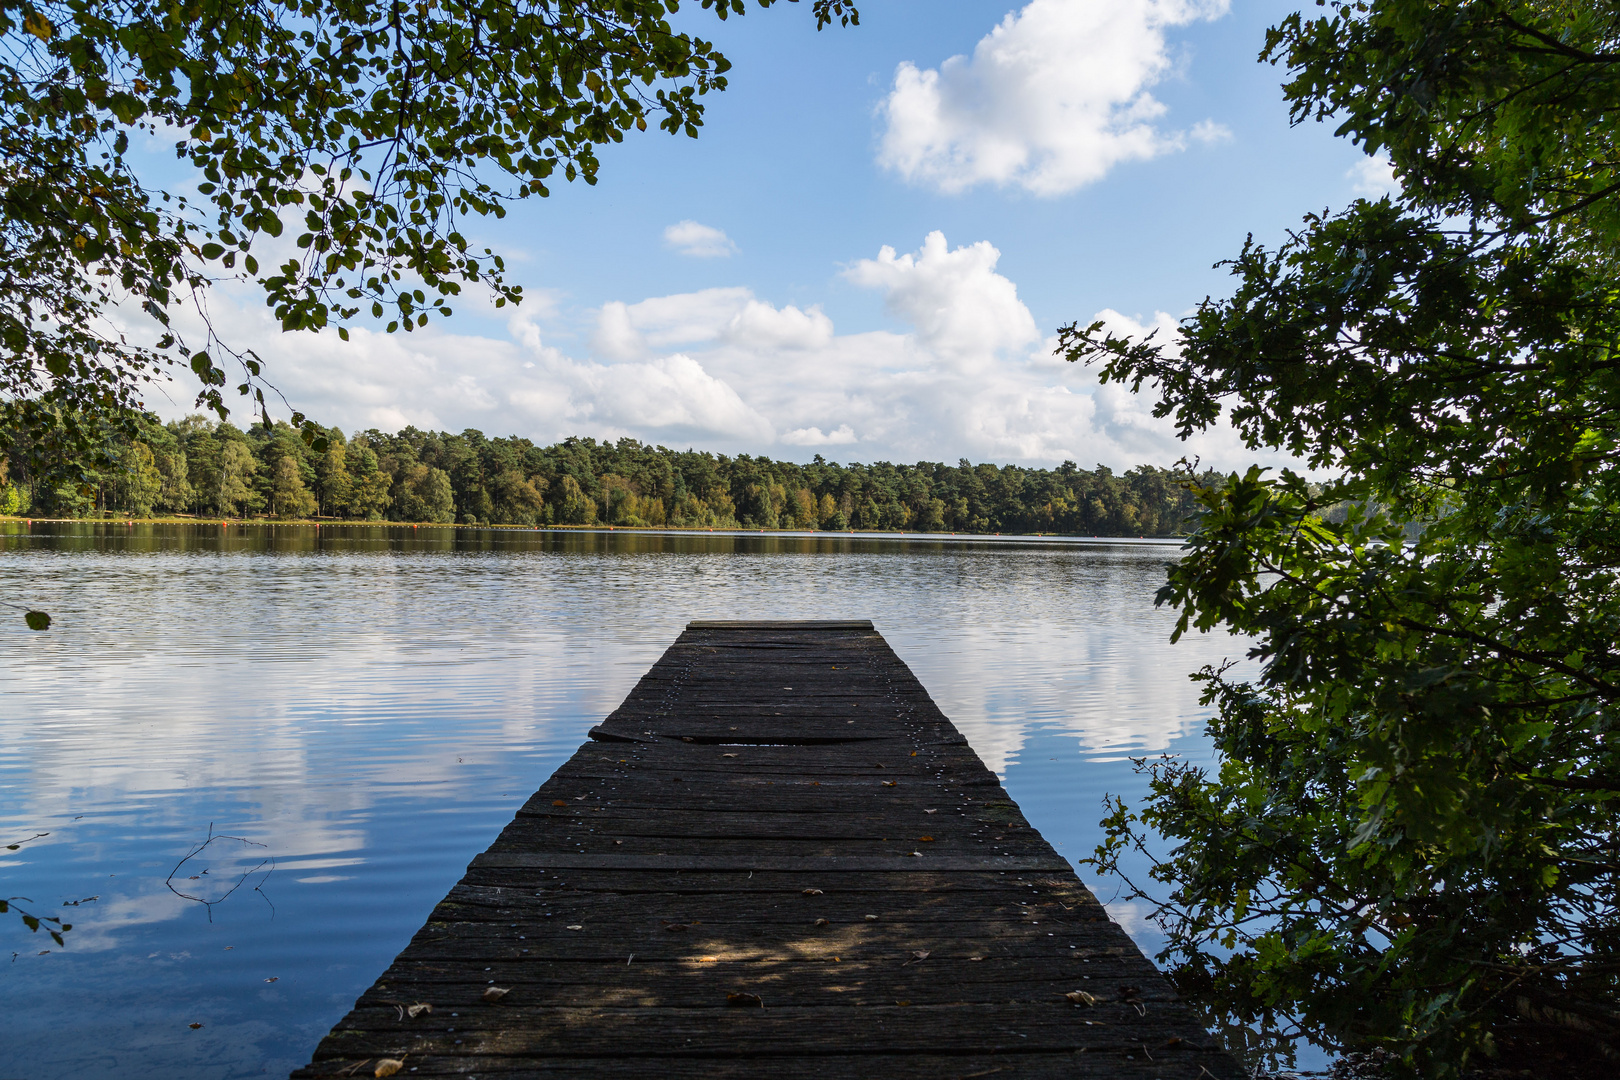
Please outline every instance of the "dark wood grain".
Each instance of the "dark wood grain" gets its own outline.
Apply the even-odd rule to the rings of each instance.
[[[1127,1077],[1237,1080],[1246,1073],[1219,1047],[1014,802],[868,621],[805,623],[694,622],[473,864],[400,955],[293,1077],[371,1076],[382,1058],[404,1059],[401,1077],[598,1078],[800,1077],[811,1078]]]

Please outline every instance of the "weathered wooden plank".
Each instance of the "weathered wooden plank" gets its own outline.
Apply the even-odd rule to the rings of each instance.
[[[690,630],[717,629],[747,629],[761,631],[783,630],[788,631],[857,630],[875,631],[874,624],[869,620],[695,620],[688,624]]]
[[[837,963],[812,964],[799,961],[697,962],[635,958],[631,963],[596,964],[546,957],[481,965],[474,972],[453,961],[422,959],[395,963],[360,1000],[359,1006],[393,1005],[401,1000],[393,982],[427,994],[438,1010],[457,1008],[456,1002],[483,1004],[480,997],[492,977],[501,986],[528,988],[524,1000],[537,1005],[573,1006],[584,1000],[603,998],[646,1005],[711,1006],[743,980],[770,985],[772,1005],[891,1004],[896,1000],[924,1003],[1012,1002],[1067,1003],[1066,993],[1082,989],[1102,998],[1117,998],[1119,986],[1138,986],[1140,1001],[1170,1001],[1144,973],[1142,956],[1121,954],[1073,960],[989,956],[979,961],[945,960],[910,963],[841,957]]]
[[[1168,985],[1035,829],[868,621],[752,623],[694,622],[584,744],[524,805],[398,957],[295,1077],[368,1075],[379,1058],[406,1058],[407,1075],[525,1077],[817,1077],[1173,1077],[1236,1080],[1243,1072],[1202,1030]]]
[[[895,1055],[880,1052],[829,1054],[804,1057],[796,1075],[828,1077],[881,1077],[887,1080],[998,1080],[1013,1077],[1041,1080],[1082,1076],[1105,1076],[1131,1080],[1156,1080],[1168,1075],[1205,1076],[1194,1068],[1167,1073],[1158,1047],[1129,1047],[1116,1050],[1067,1053],[1030,1053],[1010,1044],[987,1054],[950,1055],[944,1054]],[[760,1080],[761,1075],[789,1075],[778,1061],[753,1057],[665,1056],[653,1062],[632,1053],[620,1058],[504,1058],[482,1055],[470,1072],[463,1056],[410,1055],[408,1068],[421,1067],[421,1076],[465,1075],[517,1080],[555,1080],[562,1077],[583,1080],[644,1080],[651,1074],[663,1080]],[[300,1075],[349,1078],[370,1076],[377,1057],[325,1061]]]
[[[565,853],[488,853],[475,857],[473,867],[564,869],[736,871],[771,870],[818,874],[841,872],[913,872],[919,870],[938,872],[984,871],[1063,872],[1069,868],[1061,858],[1001,856],[966,857],[814,856],[764,856],[644,855],[628,856],[612,854],[596,855]]]
[[[539,1008],[505,1004],[490,1007],[475,999],[455,1010],[444,1009],[402,1020],[393,1005],[357,1010],[348,1040],[349,1053],[386,1053],[408,1037],[418,1054],[447,1053],[457,1046],[469,1055],[599,1057],[710,1053],[718,1056],[797,1057],[853,1048],[867,1032],[882,1034],[882,1050],[892,1053],[968,1053],[988,1051],[1010,1038],[1024,1040],[1024,1052],[1072,1052],[1152,1045],[1194,1053],[1210,1046],[1209,1036],[1189,1020],[1168,1021],[1155,1015],[1156,1007],[1115,1002],[1083,1008],[1063,1002],[1063,1007],[1033,1008],[1027,1003],[873,1004],[857,1009],[838,1004],[824,1008],[770,1005],[748,1009],[728,1007],[726,993],[717,991],[712,1007]],[[740,982],[742,989],[769,989]]]

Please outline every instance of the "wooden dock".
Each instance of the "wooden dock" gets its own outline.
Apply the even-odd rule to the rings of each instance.
[[[1052,847],[1024,821],[1016,804],[869,622],[693,622],[584,746],[545,783],[435,910],[420,932],[293,1077],[375,1076],[381,1062],[403,1061],[398,1076],[629,1078],[803,1077],[807,1078],[1136,1077],[1238,1080],[1247,1073],[1218,1046]]]

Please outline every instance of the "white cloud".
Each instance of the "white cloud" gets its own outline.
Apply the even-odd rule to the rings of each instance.
[[[1005,350],[1032,343],[1040,337],[1033,317],[1017,296],[1015,283],[994,271],[1001,253],[986,240],[950,252],[942,231],[930,232],[918,253],[898,256],[891,246],[882,247],[876,260],[861,260],[847,270],[845,276],[856,284],[884,291],[888,310],[915,326],[918,342],[934,354],[970,368],[988,363]]]
[[[1352,189],[1355,194],[1375,201],[1387,195],[1393,198],[1399,195],[1401,190],[1399,182],[1395,177],[1393,164],[1386,158],[1365,157],[1344,174],[1352,183]]]
[[[826,344],[834,334],[831,320],[816,305],[805,311],[790,305],[779,309],[755,298],[749,288],[727,287],[647,299],[637,303],[609,302],[600,309],[590,345],[596,354],[617,360],[638,358],[662,348],[726,339],[742,345],[763,348],[806,348]]]
[[[704,258],[727,257],[737,251],[737,246],[724,231],[688,219],[666,227],[663,234],[665,243],[680,253],[688,256]]]
[[[1040,195],[1059,195],[1098,180],[1119,162],[1148,159],[1185,147],[1186,135],[1156,126],[1167,108],[1148,91],[1175,67],[1164,30],[1225,15],[1230,0],[1032,0],[1020,12],[1010,14],[977,44],[972,57],[955,55],[935,69],[922,70],[909,61],[898,65],[892,90],[880,110],[887,124],[879,151],[879,162],[910,180],[953,192],[981,183],[1016,184]],[[1192,137],[1203,142],[1230,135],[1222,126],[1205,120],[1193,128]]]
[[[761,348],[771,347],[801,349],[824,346],[832,340],[833,322],[815,305],[804,312],[793,306],[777,309],[766,303],[751,298],[726,324],[724,336],[736,344]]]
[[[580,384],[573,397],[589,402],[580,409],[580,416],[607,422],[615,430],[654,430],[699,432],[767,443],[775,438],[770,422],[741,400],[732,386],[708,373],[700,363],[686,355],[678,354],[641,363],[602,365],[569,363],[563,373]],[[544,398],[530,402],[542,408],[548,403]],[[520,394],[513,399],[521,405],[525,398]]]
[[[856,433],[845,423],[832,432],[824,432],[818,427],[796,429],[781,436],[781,442],[788,445],[807,447],[841,445],[849,445],[858,442]]]
[[[345,429],[417,427],[524,435],[544,444],[573,434],[791,457],[816,449],[849,460],[971,460],[1053,465],[1066,459],[1123,470],[1144,463],[1167,465],[1190,453],[1219,468],[1240,468],[1255,459],[1224,427],[1180,443],[1169,422],[1151,417],[1152,396],[1098,383],[1094,371],[1062,362],[999,265],[997,248],[985,241],[954,247],[937,231],[908,253],[886,247],[845,267],[844,280],[880,294],[901,328],[840,334],[820,307],[777,306],[741,286],[606,303],[594,312],[593,351],[582,358],[549,341],[549,325],[566,326],[583,313],[523,306],[501,335],[453,334],[438,326],[393,336],[353,327],[347,344],[332,334],[282,335],[267,311],[215,294],[216,323],[226,340],[255,341],[273,379],[297,409]],[[1140,335],[1156,328],[1172,345],[1178,319],[1164,312],[1137,318],[1106,310],[1095,315],[1117,331]],[[189,395],[177,389],[166,417],[189,412]]]

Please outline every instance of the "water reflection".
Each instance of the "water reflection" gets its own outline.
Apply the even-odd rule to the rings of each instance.
[[[0,623],[0,843],[48,829],[50,836],[0,857],[0,895],[28,894],[44,909],[79,899],[65,950],[11,921],[0,923],[0,1006],[8,1017],[0,1077],[211,1077],[284,1073],[301,1061],[528,796],[693,618],[872,618],[1060,852],[1077,859],[1094,846],[1102,792],[1137,790],[1125,756],[1157,750],[1204,754],[1192,669],[1242,650],[1227,638],[1194,638],[1170,648],[1171,616],[1150,603],[1174,547],[816,535],[590,533],[444,528],[108,525],[0,525],[0,566],[8,599],[50,611],[54,629],[31,634],[17,617]],[[240,873],[252,858],[273,856],[274,872],[205,909],[165,885],[175,863],[213,831],[265,847],[219,853],[208,875]],[[1135,912],[1116,904],[1113,912],[1151,949],[1154,934]]]

